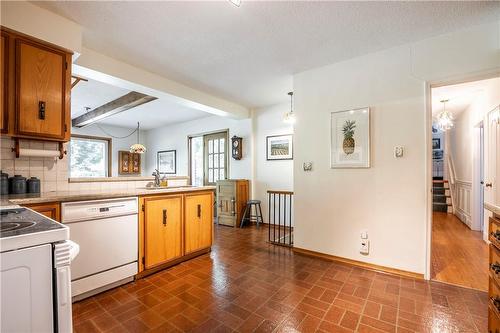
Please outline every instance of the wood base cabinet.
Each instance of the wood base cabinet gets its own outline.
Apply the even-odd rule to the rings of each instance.
[[[144,213],[145,261],[145,269],[149,269],[183,256],[182,227],[183,218],[182,209],[183,196],[165,196],[147,198],[143,201],[145,209]]]
[[[500,333],[500,216],[489,217],[489,229],[490,233],[489,238],[490,242],[489,267],[489,290],[488,294],[489,298],[488,327],[488,332],[495,333]]]
[[[139,221],[139,267],[139,276],[143,276],[173,265],[209,251],[212,245],[213,237],[213,191],[201,191],[176,194],[162,194],[139,197],[139,206],[140,210]]]
[[[25,207],[29,208],[56,221],[60,222],[61,221],[60,214],[60,203],[58,202],[54,202],[50,203],[46,203],[36,204],[25,205]]]
[[[213,195],[210,193],[206,193],[202,194],[190,194],[185,196],[185,255],[211,246],[212,242],[213,209]]]
[[[249,181],[244,179],[229,179],[225,180],[219,180],[216,185],[217,189],[217,210],[218,224],[236,227],[240,226],[241,221],[249,196]]]

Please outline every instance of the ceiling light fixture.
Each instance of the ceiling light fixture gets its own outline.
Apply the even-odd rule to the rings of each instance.
[[[443,110],[437,117],[437,122],[439,130],[444,131],[451,129],[453,126],[453,117],[450,112],[446,109],[446,103],[450,100],[448,99],[444,99],[446,100],[442,100],[439,102],[443,103]]]
[[[229,2],[230,2],[237,7],[240,7],[241,3],[241,0],[229,0]]]
[[[130,153],[142,154],[146,152],[146,148],[144,145],[140,144],[140,124],[138,121],[136,130],[137,134],[137,143],[132,145],[130,148]]]
[[[289,124],[293,124],[296,122],[296,118],[294,113],[293,110],[293,92],[289,92],[288,94],[290,97],[290,112],[285,113],[284,118],[284,122]]]

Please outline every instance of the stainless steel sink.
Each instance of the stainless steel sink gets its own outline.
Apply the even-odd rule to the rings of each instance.
[[[174,189],[187,189],[195,187],[194,185],[184,185],[182,186],[178,186],[160,187],[145,187],[142,189],[151,190],[157,190]]]

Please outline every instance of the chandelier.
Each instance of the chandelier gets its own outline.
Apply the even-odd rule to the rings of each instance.
[[[296,118],[294,113],[293,112],[293,92],[289,92],[288,94],[290,97],[290,112],[285,113],[283,121],[286,123],[290,124],[294,124],[296,122]]]
[[[443,103],[443,109],[441,113],[437,116],[437,125],[439,130],[444,131],[451,129],[453,126],[453,117],[450,112],[446,109],[446,103],[450,100],[446,99],[439,102]]]

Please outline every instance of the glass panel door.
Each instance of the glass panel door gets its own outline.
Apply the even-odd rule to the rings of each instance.
[[[222,132],[220,133],[212,134],[204,136],[205,166],[205,174],[204,181],[205,185],[214,185],[218,180],[227,178],[227,132]]]

